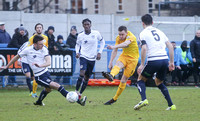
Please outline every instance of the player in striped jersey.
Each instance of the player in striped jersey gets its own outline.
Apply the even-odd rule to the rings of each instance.
[[[151,15],[147,14],[143,16],[142,15],[141,21],[142,19],[142,23],[144,30],[140,33],[139,38],[141,42],[141,65],[139,66],[137,71],[139,75],[137,83],[138,90],[141,96],[141,100],[133,109],[138,110],[144,106],[148,105],[148,101],[146,98],[146,91],[145,82],[156,73],[155,83],[156,85],[160,90],[164,96],[168,103],[168,108],[165,110],[176,110],[176,106],[173,104],[169,94],[168,90],[164,84],[163,85],[163,81],[165,78],[168,67],[169,65],[169,71],[175,70],[174,69],[174,56],[173,47],[167,37],[163,32],[158,29],[154,27],[152,27],[153,21]],[[167,45],[169,52],[170,60],[168,64],[168,57],[165,49]],[[147,62],[145,66],[145,60],[147,54]]]
[[[82,22],[83,28],[84,26],[84,31],[79,34],[78,33],[77,41],[75,49],[76,49],[76,57],[79,58],[80,58],[80,74],[77,81],[76,88],[76,92],[79,94],[79,98],[81,98],[81,96],[84,90],[86,89],[88,82],[89,79],[92,74],[92,70],[93,70],[95,64],[95,60],[100,60],[101,58],[101,54],[105,45],[105,42],[103,38],[99,32],[91,29],[91,21],[88,19],[84,19]],[[97,48],[98,46],[98,41],[100,41],[100,46],[99,51]],[[81,86],[80,93],[79,91],[80,85]],[[97,49],[98,51],[97,53]],[[82,87],[81,85],[82,83]]]
[[[43,28],[43,24],[39,23],[38,22],[35,26],[35,31],[36,31],[34,35],[31,37],[30,37],[29,41],[29,45],[28,46],[34,45],[33,44],[33,39],[35,35],[39,35],[43,37],[44,38],[43,42],[44,40],[44,44],[48,49],[48,37],[46,35],[42,34]],[[35,80],[34,78],[33,83],[33,89],[31,90],[33,90],[31,94],[33,98],[34,97],[37,97],[37,92],[36,94],[37,86],[38,85]]]
[[[38,84],[44,87],[44,89],[40,94],[39,98],[38,99],[33,105],[44,106],[43,99],[50,93],[52,89],[54,89],[58,91],[66,98],[68,91],[65,90],[64,87],[53,81],[52,80],[48,71],[48,66],[50,66],[51,62],[51,57],[49,54],[49,52],[46,46],[44,46],[43,41],[44,38],[42,36],[36,35],[35,35],[33,39],[33,45],[29,46],[22,50],[5,66],[0,68],[0,70],[2,69],[6,69],[21,57],[21,58],[25,56],[27,57],[27,62],[28,60],[29,65],[33,71],[34,75],[35,75],[35,79]],[[85,101],[87,100],[81,100],[83,101],[78,100],[78,103],[83,106],[85,105]]]

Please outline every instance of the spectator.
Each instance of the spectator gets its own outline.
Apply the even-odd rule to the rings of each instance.
[[[177,65],[179,66],[180,63],[179,71],[184,71],[183,72],[183,74],[181,74],[182,82],[179,82],[179,85],[184,86],[186,83],[186,81],[188,78],[192,73],[192,63],[191,63],[192,61],[189,55],[190,54],[187,47],[187,42],[185,39],[181,44],[181,48],[178,49],[179,59],[179,61]],[[180,73],[182,72],[178,72]]]
[[[56,47],[56,51],[60,52],[64,52],[64,51],[68,50],[69,46],[69,45],[64,44],[63,41],[63,36],[62,35],[58,35],[57,38]],[[54,81],[59,83],[61,78],[62,78],[62,76],[56,76],[56,77]],[[68,79],[67,76],[63,76],[63,84],[64,83],[66,83],[68,81],[70,81],[66,79]]]
[[[67,41],[66,45],[67,43],[70,47],[71,48],[75,48],[76,43],[78,34],[77,31],[76,26],[72,26],[70,31],[70,35],[67,37]]]
[[[47,31],[45,31],[45,34],[48,38],[48,47],[49,53],[54,53],[55,51],[55,36],[53,34],[55,30],[53,26],[49,26]]]
[[[22,26],[21,26],[15,29],[15,31],[14,36],[13,34],[12,38],[7,47],[10,48],[17,48],[19,49],[24,43],[28,41],[28,33],[26,29]],[[9,76],[8,79],[8,83],[11,83],[15,85],[13,86],[17,86],[16,80],[16,76]]]
[[[9,33],[6,32],[5,27],[5,23],[4,22],[0,22],[0,43],[9,43],[11,41],[11,37],[10,37]]]
[[[70,31],[70,35],[67,37],[67,42],[66,43],[71,47],[69,48],[75,49],[75,47],[77,39],[78,34],[77,31],[76,26],[72,26]],[[75,72],[76,66],[76,59],[75,55],[76,55],[75,51],[73,51],[73,74]]]
[[[192,61],[194,66],[194,70],[192,71],[194,71],[193,75],[194,75],[195,86],[199,86],[198,78],[199,74],[200,59],[200,30],[197,30],[196,34],[193,40],[191,41],[190,46],[190,50],[192,57]]]
[[[19,49],[24,43],[28,41],[28,33],[26,29],[22,26],[20,26],[20,27],[15,29],[15,32],[10,42],[7,47],[10,48],[18,48]]]
[[[62,52],[68,50],[70,46],[68,44],[64,44],[63,41],[63,36],[62,35],[58,35],[57,37],[57,41],[55,45],[56,46],[56,50],[60,52]]]
[[[176,75],[178,79],[178,82],[181,82],[181,72],[180,74],[181,67],[177,64],[179,64],[179,56],[176,46],[176,44],[173,40],[171,43],[174,49],[174,59],[175,71],[174,69],[171,73],[172,78],[171,85],[173,86],[177,86],[178,84],[176,80]]]

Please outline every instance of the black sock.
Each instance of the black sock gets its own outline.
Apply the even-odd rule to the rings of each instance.
[[[81,85],[83,78],[83,76],[79,76],[76,84],[76,90],[78,91]]]
[[[65,98],[66,96],[68,93],[69,92],[65,90],[63,86],[60,86],[58,89],[59,93],[60,92]]]
[[[44,89],[43,90],[40,94],[39,99],[38,97],[37,103],[41,103],[43,99],[47,96],[48,92]]]
[[[26,78],[27,85],[28,87],[30,92],[32,92],[32,91],[31,78],[27,77]]]
[[[146,99],[146,89],[145,82],[143,80],[139,80],[137,83],[138,90],[141,96],[142,101]]]
[[[80,91],[81,95],[86,88],[88,84],[88,80],[84,80]]]
[[[169,94],[168,90],[164,84],[162,82],[159,86],[158,84],[158,87],[161,91],[168,103],[168,106],[172,106],[173,104]]]

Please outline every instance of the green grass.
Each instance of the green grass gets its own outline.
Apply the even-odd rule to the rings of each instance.
[[[173,111],[166,111],[167,103],[164,98],[160,91],[156,88],[147,88],[147,97],[149,101],[149,106],[144,107],[140,110],[136,112],[133,108],[140,100],[140,96],[136,87],[127,87],[119,98],[117,102],[110,106],[106,106],[102,104],[107,101],[113,97],[118,87],[88,87],[83,94],[88,96],[87,105],[83,107],[75,103],[71,103],[67,102],[65,98],[58,92],[54,90],[44,99],[45,106],[34,106],[33,102],[37,100],[29,96],[28,89],[21,89],[17,88],[11,89],[0,89],[0,120],[3,121],[65,121],[69,120],[82,121],[196,121],[200,120],[200,89],[191,87],[168,87],[173,101],[177,106],[177,110]],[[65,89],[70,90],[74,90],[75,87],[65,87]],[[38,93],[42,90],[39,88]]]

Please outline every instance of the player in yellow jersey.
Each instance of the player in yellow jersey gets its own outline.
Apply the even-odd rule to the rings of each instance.
[[[39,23],[38,22],[35,26],[35,31],[36,31],[34,35],[31,37],[30,37],[29,41],[29,45],[30,47],[33,43],[33,39],[35,35],[40,35],[44,38],[43,42],[44,40],[44,44],[47,48],[48,46],[48,37],[46,35],[42,34],[43,28],[43,24]],[[33,90],[31,94],[30,95],[30,96],[35,97],[37,97],[36,91],[37,89],[37,85],[38,85],[35,80],[34,78],[33,83],[33,89],[31,90]]]
[[[127,28],[124,26],[120,26],[118,29],[118,34],[119,34],[116,39],[116,43],[115,46],[108,45],[107,48],[108,49],[113,49],[111,57],[108,68],[113,70],[109,73],[102,72],[102,75],[110,81],[113,81],[114,76],[118,74],[120,70],[124,68],[123,77],[122,75],[121,81],[119,85],[118,89],[115,95],[112,99],[105,103],[103,104],[106,105],[110,105],[117,101],[118,98],[126,87],[126,83],[129,78],[135,71],[136,66],[137,66],[139,55],[139,51],[137,43],[136,38],[130,31],[127,31]],[[123,48],[123,52],[122,53],[119,57],[114,67],[113,67],[112,63],[117,54],[118,47],[119,48]]]

